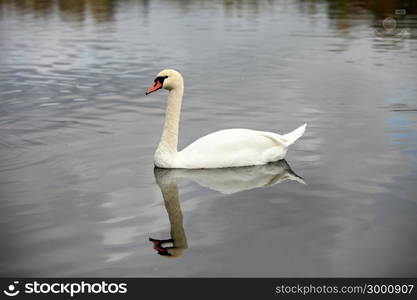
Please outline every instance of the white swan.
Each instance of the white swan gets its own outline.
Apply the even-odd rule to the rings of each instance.
[[[163,131],[160,142],[154,157],[155,166],[162,168],[181,168],[190,169],[235,167],[261,165],[280,160],[284,158],[290,145],[303,135],[306,127],[306,123],[288,134],[280,135],[272,132],[258,131],[246,129],[231,129],[221,130],[207,135],[200,138],[181,151],[177,151],[180,113],[184,89],[184,83],[181,73],[171,69],[167,69],[160,72],[154,80],[154,85],[145,93],[147,95],[162,88],[169,90],[168,103]]]

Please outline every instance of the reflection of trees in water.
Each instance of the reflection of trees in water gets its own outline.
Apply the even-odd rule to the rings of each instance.
[[[58,6],[61,18],[65,21],[77,21],[81,22],[84,21],[85,17],[86,5],[86,1],[84,0],[77,0],[71,1],[59,0],[58,2]]]
[[[31,0],[18,1],[14,0],[0,0],[0,7],[3,7],[5,5],[13,5],[16,9],[18,11],[23,13],[33,12],[36,17],[48,16],[49,14],[53,12],[53,7],[56,1],[52,0],[45,0],[41,1]]]
[[[415,27],[416,25],[411,22],[407,22],[407,19],[413,15],[417,14],[417,1],[413,0],[385,0],[381,1],[369,0],[359,0],[355,1],[345,0],[298,0],[300,9],[304,12],[313,15],[319,11],[318,6],[325,5],[326,13],[330,22],[330,26],[342,32],[349,33],[352,27],[359,24],[367,23],[372,25],[376,25],[386,18],[395,16],[398,20],[403,20],[402,25],[409,27]],[[397,9],[406,9],[406,15],[396,15],[395,13]]]
[[[114,14],[115,10],[115,0],[91,0],[87,1],[89,2],[91,13],[95,20],[101,22],[112,21],[113,19]]]
[[[403,21],[405,27],[415,27],[415,23],[410,21],[411,16],[417,14],[417,0],[358,0],[354,1],[346,0],[293,0],[304,14],[314,16],[324,8],[329,20],[330,26],[336,29],[342,34],[351,32],[351,28],[359,24],[367,23],[373,25],[388,17],[395,16],[395,9],[406,9],[406,15],[395,17]],[[149,9],[150,0],[135,1],[130,0],[10,0],[0,0],[0,12],[6,13],[5,7],[11,7],[23,14],[30,13],[37,17],[46,17],[58,11],[62,20],[83,22],[87,14],[91,15],[97,22],[104,22],[113,21],[117,6],[131,3],[138,4],[144,11]],[[223,7],[226,19],[233,16],[242,17],[249,17],[245,12],[250,13],[251,17],[259,17],[261,13],[267,11],[273,13],[275,7],[284,7],[293,1],[251,0],[220,0],[216,1],[210,0],[159,0],[160,5],[177,6],[187,12],[191,12],[195,9],[204,9],[208,7]]]
[[[386,0],[382,1],[368,0],[358,0],[354,1],[348,0],[298,0],[301,4],[310,9],[316,10],[317,5],[321,4],[325,4],[330,17],[347,16],[353,17],[355,15],[370,12],[377,17],[382,18],[393,15],[396,9],[406,9],[408,14],[417,14],[417,1],[411,0]]]
[[[56,11],[59,11],[60,17],[65,21],[77,21],[81,22],[85,20],[85,16],[88,12],[97,22],[103,22],[112,21],[114,16],[117,0],[23,0],[19,1],[13,0],[0,0],[0,10],[7,6],[15,8],[17,12],[24,14],[31,13],[36,17],[48,17]]]
[[[135,0],[0,0],[0,11],[5,6],[13,6],[19,13],[32,13],[37,17],[48,16],[58,10],[64,21],[84,21],[86,12],[91,14],[97,22],[107,21],[112,21],[117,5],[123,5],[127,3],[134,3],[140,5],[142,9],[147,10],[152,0],[143,0],[139,1]],[[234,11],[238,13],[244,10],[249,11],[256,16],[262,7],[263,10],[270,10],[276,3],[272,0],[221,0],[217,1],[209,0],[160,0],[159,3],[168,7],[173,6],[180,7],[183,11],[192,13],[193,9],[199,9],[223,4],[224,10],[229,13]]]

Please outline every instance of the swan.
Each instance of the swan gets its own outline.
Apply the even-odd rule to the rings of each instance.
[[[178,142],[179,124],[182,100],[184,91],[184,81],[182,76],[178,71],[171,69],[166,69],[158,73],[154,81],[154,85],[148,89],[145,96],[163,88],[169,91],[167,108],[165,117],[165,121],[161,138],[154,156],[154,162],[155,166],[161,168],[202,169],[236,167],[262,165],[283,159],[288,151],[288,147],[304,134],[307,124],[303,125],[291,132],[284,135],[280,135],[276,133],[246,129],[227,129],[214,132],[200,138],[195,141],[181,151],[177,150]]]

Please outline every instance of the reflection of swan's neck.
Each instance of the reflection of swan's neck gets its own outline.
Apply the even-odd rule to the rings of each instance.
[[[170,247],[168,251],[172,257],[176,257],[182,255],[183,251],[188,247],[187,242],[186,236],[183,225],[183,218],[181,208],[179,201],[179,192],[177,180],[168,170],[157,170],[161,172],[156,176],[157,182],[161,190],[165,203],[166,208],[171,226],[171,238],[173,239],[173,243],[174,247]]]
[[[178,140],[179,124],[181,108],[182,100],[184,89],[183,84],[169,91],[168,101],[163,131],[159,145],[157,151],[172,153],[176,153],[177,151]]]

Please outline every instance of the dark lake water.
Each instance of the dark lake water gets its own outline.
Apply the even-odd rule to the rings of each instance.
[[[86,0],[12,1],[0,0],[0,276],[417,276],[417,9],[415,1],[290,1],[253,1],[235,0],[213,1],[126,1]],[[160,70],[173,67],[184,74],[186,88],[180,127],[180,149],[199,137],[219,129],[239,127],[286,133],[307,122],[307,132],[288,152],[286,161],[262,167],[205,171],[153,170],[153,157],[162,129],[167,95],[165,90],[145,98],[144,93]],[[174,239],[171,256],[158,255],[148,237],[159,240]]]

